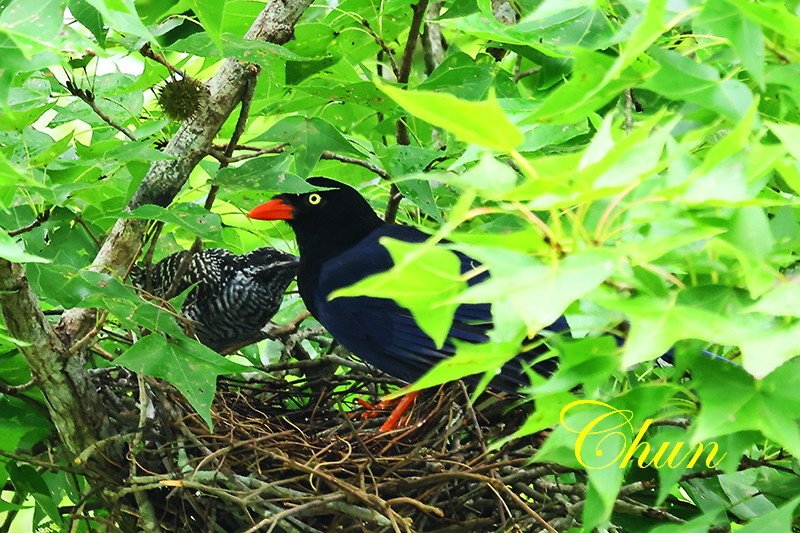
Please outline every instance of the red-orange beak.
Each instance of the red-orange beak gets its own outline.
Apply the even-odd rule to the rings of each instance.
[[[292,220],[294,217],[294,210],[292,206],[282,198],[275,198],[252,209],[247,215],[249,218],[263,220]]]

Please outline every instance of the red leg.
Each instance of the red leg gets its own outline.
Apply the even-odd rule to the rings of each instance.
[[[415,400],[419,393],[419,391],[414,391],[403,396],[401,400],[384,423],[380,428],[380,431],[384,432],[396,429],[400,420],[405,413]]]
[[[382,415],[384,411],[390,408],[396,404],[397,400],[380,401],[375,404],[370,403],[362,398],[355,398],[355,403],[362,407],[365,410],[358,412],[351,412],[348,416],[355,419],[366,420],[375,418]]]

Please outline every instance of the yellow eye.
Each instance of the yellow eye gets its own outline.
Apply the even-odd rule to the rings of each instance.
[[[322,202],[322,198],[319,194],[313,193],[308,196],[308,203],[311,205],[318,205]]]

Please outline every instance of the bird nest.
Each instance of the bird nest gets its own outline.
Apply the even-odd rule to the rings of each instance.
[[[128,417],[139,417],[138,436],[128,455],[134,465],[123,489],[117,491],[121,507],[135,495],[141,513],[141,494],[147,494],[152,505],[152,518],[166,531],[254,532],[259,531],[471,531],[551,529],[574,524],[565,504],[578,502],[579,496],[561,493],[560,483],[576,482],[575,473],[557,465],[531,464],[531,458],[544,437],[540,434],[512,440],[496,450],[491,445],[512,434],[526,418],[528,408],[517,400],[486,394],[470,405],[467,389],[459,382],[422,392],[398,429],[388,432],[378,431],[389,410],[373,412],[358,406],[357,398],[373,399],[397,387],[393,378],[364,371],[363,365],[353,362],[346,373],[335,356],[296,363],[303,375],[292,375],[292,364],[274,365],[287,375],[277,378],[239,379],[221,378],[212,410],[213,432],[174,389],[160,381],[148,378],[139,382],[138,394],[148,395],[147,423],[127,405]],[[104,386],[128,391],[113,401],[135,402],[137,378],[118,368],[104,371]]]

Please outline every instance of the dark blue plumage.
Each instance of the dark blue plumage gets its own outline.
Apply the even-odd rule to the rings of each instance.
[[[485,343],[493,323],[490,304],[463,304],[456,310],[449,336],[443,347],[437,348],[429,336],[421,330],[409,311],[390,299],[370,297],[340,297],[330,301],[328,297],[333,291],[350,285],[370,275],[386,271],[394,264],[391,257],[379,240],[388,237],[408,242],[424,242],[429,236],[415,228],[384,223],[361,196],[353,188],[325,178],[311,178],[312,185],[333,189],[305,194],[283,194],[250,212],[250,218],[288,221],[294,229],[300,250],[298,285],[300,294],[310,312],[343,346],[386,373],[409,382],[415,381],[437,363],[455,353],[454,341]],[[499,390],[514,391],[529,383],[524,367],[539,353],[526,352],[506,364],[490,384]],[[481,266],[479,262],[459,252],[462,274]],[[544,374],[553,373],[554,363],[547,361],[534,365],[535,370]],[[562,331],[568,328],[563,317],[547,329]],[[488,277],[488,272],[470,279],[469,284],[479,283]]]

